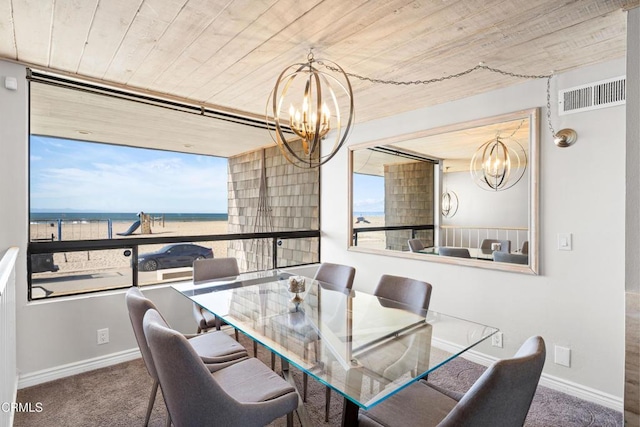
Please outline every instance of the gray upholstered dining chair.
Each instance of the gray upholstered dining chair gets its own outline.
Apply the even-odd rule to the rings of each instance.
[[[190,336],[189,342],[210,371],[218,370],[237,362],[248,358],[247,352],[244,347],[223,332],[216,332],[200,335]],[[127,292],[125,298],[131,322],[136,340],[142,355],[145,366],[149,374],[154,381],[145,419],[145,426],[147,425],[153,408],[158,386],[158,374],[143,332],[143,317],[149,309],[157,310],[152,301],[145,297],[137,287],[132,287]]]
[[[293,411],[298,407],[298,396],[294,387],[271,370],[256,358],[250,358],[215,372],[210,373],[190,343],[180,334],[169,328],[156,310],[148,310],[144,317],[144,334],[148,343],[157,371],[163,394],[172,422],[176,427],[213,425],[222,426],[263,426],[282,416],[287,415],[287,426],[293,426]]]
[[[382,275],[374,291],[375,296],[396,302],[402,303],[403,308],[412,308],[418,310],[428,310],[432,289],[432,285],[426,282],[414,279],[399,276],[389,275]]]
[[[493,260],[497,262],[513,263],[518,264],[528,265],[528,254],[509,253],[496,251],[493,254]]]
[[[379,280],[373,295],[381,298],[380,303],[384,306],[391,306],[395,308],[412,309],[421,312],[428,309],[432,290],[432,285],[426,282],[404,277],[389,275],[383,275]],[[331,389],[326,387],[325,418],[325,422],[328,422]],[[403,364],[406,358],[401,357],[388,365],[385,370],[393,371]],[[410,344],[399,341],[393,344],[404,345],[403,351],[412,351],[408,348]],[[397,305],[393,305],[394,302],[401,303]],[[329,364],[326,368],[330,369]]]
[[[440,247],[438,250],[439,255],[444,256],[448,256],[464,258],[470,258],[470,254],[468,249],[466,248],[443,247]]]
[[[379,303],[383,306],[412,311],[422,316],[426,316],[426,311],[429,307],[432,290],[432,285],[423,281],[404,277],[389,275],[382,275],[373,294],[381,299]],[[393,378],[400,374],[408,372],[416,373],[420,349],[421,343],[416,336],[407,337],[400,337],[385,344],[395,349],[389,353],[399,355],[396,359],[385,362],[379,360],[375,363],[380,370],[380,381],[384,383],[384,378]]]
[[[425,427],[487,426],[496,427],[514,427],[523,425],[533,399],[545,361],[546,352],[544,340],[539,335],[528,339],[521,347],[513,358],[500,360],[491,365],[465,394],[453,393],[421,380],[404,389],[368,411],[361,411],[359,415],[359,426],[368,427],[418,425]]]
[[[421,240],[419,239],[408,239],[408,244],[410,252],[417,252],[424,249],[425,248]]]
[[[317,270],[314,279],[320,282],[323,288],[339,291],[344,291],[352,289],[355,273],[355,268],[345,265],[330,263],[321,263]],[[305,347],[304,351],[306,356],[309,344],[313,344],[317,354],[317,345],[316,343],[319,338],[316,333],[311,335],[304,337],[304,343]],[[329,413],[331,390],[328,386],[325,390],[325,421],[328,421]],[[306,401],[308,388],[308,375],[303,372],[303,401]]]
[[[240,274],[236,258],[205,258],[207,259],[195,260],[193,263],[193,278],[194,284],[208,280],[218,279],[226,277],[234,277]],[[214,328],[219,331],[222,321],[206,310],[194,303],[193,306],[193,314],[198,326],[197,333],[204,332]],[[238,338],[238,332],[235,330],[236,341]]]
[[[511,252],[511,240],[488,239],[484,239],[481,243],[480,248],[484,253],[492,253],[493,251],[492,247],[491,247],[493,243],[499,243],[500,247],[499,251],[504,252]]]

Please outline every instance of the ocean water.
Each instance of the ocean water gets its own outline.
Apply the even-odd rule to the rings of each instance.
[[[93,212],[30,212],[30,222],[53,221],[60,219],[64,221],[77,222],[100,221],[105,221],[109,219],[113,221],[135,221],[139,219],[136,213],[117,213],[111,212],[107,213]],[[228,213],[172,213],[160,214],[150,213],[151,217],[158,218],[164,215],[165,221],[199,222],[204,221],[227,221],[228,217]]]

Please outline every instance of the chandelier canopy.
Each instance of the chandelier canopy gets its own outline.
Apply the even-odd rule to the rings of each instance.
[[[270,123],[269,108],[271,109],[271,119],[275,128],[271,134],[286,159],[296,166],[309,168],[318,167],[330,160],[338,151],[346,140],[352,128],[354,117],[354,106],[352,89],[347,75],[339,65],[329,61],[316,61],[310,51],[306,63],[298,63],[285,68],[279,76],[267,105],[267,122]],[[334,143],[330,151],[322,150],[321,141],[330,137]],[[317,69],[319,64],[323,65],[328,71]]]

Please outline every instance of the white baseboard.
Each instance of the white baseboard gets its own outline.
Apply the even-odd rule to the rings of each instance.
[[[562,392],[577,398],[593,403],[598,404],[617,411],[623,412],[624,405],[623,398],[619,397],[567,380],[553,376],[548,374],[542,373],[539,384],[550,389]],[[467,350],[461,357],[484,366],[488,366],[500,359],[472,350]],[[461,351],[462,347],[434,337],[433,342],[434,347],[452,353]]]
[[[106,367],[132,360],[139,358],[141,354],[138,348],[127,350],[107,355],[46,369],[39,371],[22,375],[19,376],[18,385],[18,389],[29,387],[51,381]]]
[[[619,397],[588,387],[563,379],[543,373],[541,377],[540,384],[551,389],[565,393],[580,399],[604,406],[617,411],[622,412],[624,411],[624,403],[623,398]]]
[[[132,360],[141,357],[139,349],[136,348],[120,352],[72,363],[19,376],[17,389],[21,389],[89,371],[106,367]],[[622,412],[624,407],[622,398],[554,376],[543,373],[540,380],[540,385],[568,394],[572,396]],[[488,366],[499,359],[473,350],[468,350],[462,355],[465,359],[484,366]],[[449,342],[434,338],[433,343],[435,347],[451,353],[459,352],[462,348]]]

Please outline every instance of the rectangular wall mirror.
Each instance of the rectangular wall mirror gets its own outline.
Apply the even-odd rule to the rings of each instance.
[[[350,250],[477,267],[534,274],[538,274],[538,185],[539,109],[535,108],[488,118],[356,145],[350,147]]]

